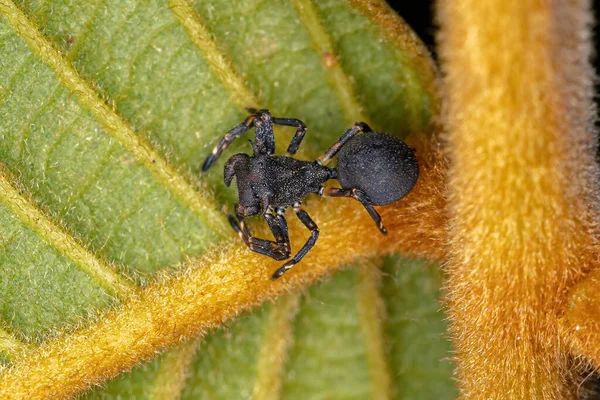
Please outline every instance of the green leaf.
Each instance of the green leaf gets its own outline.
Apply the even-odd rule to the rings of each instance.
[[[2,359],[18,348],[72,330],[153,278],[154,274],[214,246],[222,235],[230,235],[219,208],[232,206],[236,194],[223,186],[219,165],[200,179],[200,164],[225,131],[244,119],[246,106],[269,108],[275,115],[300,118],[310,127],[302,151],[307,158],[320,154],[355,120],[365,119],[377,129],[401,136],[430,129],[437,109],[433,89],[435,74],[429,57],[402,24],[397,32],[369,7],[389,12],[383,4],[336,0],[204,1],[193,3],[180,0],[147,2],[103,0],[84,2],[58,0],[9,2],[0,1],[0,159],[6,169],[0,183],[10,186],[0,200],[0,276],[2,284],[1,320],[9,345],[0,340]],[[316,398],[433,398],[454,396],[448,357],[449,347],[442,336],[445,327],[438,304],[440,277],[436,267],[395,258],[386,261],[380,287],[372,275],[354,267],[310,289],[300,297],[293,295],[245,316],[198,343],[191,342],[165,354],[86,396],[93,398],[146,398],[167,396],[190,398],[265,398],[280,390],[283,397]],[[292,130],[278,129],[278,149],[285,149]],[[26,30],[38,29],[51,46],[36,44]],[[250,149],[245,140],[239,140],[227,154]],[[378,304],[382,303],[386,317],[380,320]],[[365,300],[374,307],[360,307]]]

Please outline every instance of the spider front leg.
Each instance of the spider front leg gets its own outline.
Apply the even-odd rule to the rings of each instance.
[[[365,208],[369,214],[376,224],[379,229],[383,234],[387,234],[387,230],[383,224],[382,220],[380,216],[374,208],[371,203],[368,197],[362,190],[358,189],[344,189],[328,187],[327,188],[323,188],[320,194],[326,197],[349,197],[359,201]]]
[[[251,250],[260,254],[268,256],[276,260],[284,260],[290,256],[290,245],[287,222],[280,212],[274,214],[270,211],[264,215],[264,216],[277,242],[255,237],[251,235],[248,229],[243,216],[236,212],[237,218],[231,214],[228,214],[228,219],[233,229],[237,232],[240,237],[249,248]]]
[[[305,124],[301,121],[297,119],[289,118],[274,118],[273,122],[278,125],[296,127],[297,129],[290,143],[286,152],[286,156],[294,155],[297,151],[306,133],[307,128]]]
[[[321,156],[315,161],[321,165],[325,165],[336,155],[346,142],[360,132],[372,132],[372,130],[366,123],[362,122],[356,122],[352,127],[345,131],[339,139]]]
[[[253,145],[255,149],[255,153],[264,154],[273,154],[275,147],[275,141],[273,131],[273,118],[268,110],[261,110],[255,111],[254,112],[249,116],[243,122],[227,132],[214,149],[209,157],[205,161],[202,167],[202,173],[206,172],[218,158],[222,153],[226,149],[230,146],[233,141],[247,131],[254,125],[256,129],[255,135],[256,141]]]
[[[315,244],[319,235],[319,230],[317,226],[307,213],[301,207],[300,203],[295,203],[293,206],[295,214],[300,220],[310,231],[311,235],[304,245],[292,259],[287,262],[272,275],[271,280],[274,280],[278,278],[300,261]]]

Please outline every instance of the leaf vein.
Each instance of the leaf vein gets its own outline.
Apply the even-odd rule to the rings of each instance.
[[[383,324],[384,304],[380,291],[380,272],[377,264],[373,262],[366,262],[359,268],[357,287],[357,308],[359,325],[365,337],[367,360],[370,382],[370,398],[380,400],[386,400],[391,398],[391,373],[389,363],[386,357],[385,341]]]
[[[268,400],[280,398],[281,394],[282,381],[288,352],[293,338],[292,322],[298,311],[300,302],[300,293],[291,293],[284,296],[280,297],[274,305],[270,313],[269,319],[265,327],[265,334],[258,358],[257,367],[257,378],[254,385],[252,399],[255,400]]]
[[[16,158],[24,163],[26,161],[23,160],[25,149],[31,130],[31,128],[39,118],[56,100],[60,93],[60,86],[57,85],[54,89],[52,95],[45,100],[43,105],[39,107],[31,118],[27,122],[26,120],[25,126],[22,132],[22,136],[19,147],[19,156]]]
[[[14,86],[17,79],[22,76],[25,69],[34,58],[33,56],[29,56],[23,61],[10,79],[8,86],[0,92],[0,106],[4,105],[10,94],[11,90]]]
[[[173,24],[166,24],[158,29],[154,30],[151,35],[146,35],[145,44],[139,43],[138,50],[128,61],[129,68],[127,88],[128,86],[131,90],[135,86],[132,81],[132,80],[135,75],[135,66],[141,58],[147,54],[151,48],[154,50],[153,45],[154,40],[161,35],[166,31],[173,28]]]
[[[335,93],[349,123],[359,120],[369,122],[368,118],[364,115],[363,108],[359,103],[354,93],[350,79],[342,68],[336,56],[332,39],[324,27],[313,0],[292,0],[301,22],[305,27],[315,50],[321,55],[323,68],[330,84]]]
[[[178,347],[166,353],[161,361],[159,369],[153,383],[153,387],[147,397],[151,400],[180,399],[182,391],[185,387],[187,371],[191,366],[194,355],[198,348],[201,339],[196,338],[189,340]]]
[[[239,107],[244,108],[250,107],[254,108],[258,108],[258,100],[250,91],[243,80],[239,77],[230,61],[212,38],[210,34],[202,24],[198,15],[193,8],[189,0],[169,0],[169,6],[177,18],[179,22],[185,29],[192,41],[200,51],[212,69],[217,78],[220,79],[224,86],[231,94],[235,102]]]
[[[188,207],[205,220],[205,223],[211,227],[217,235],[221,236],[227,231],[223,216],[216,211],[217,207],[205,191],[204,196],[199,193],[176,171],[169,164],[160,154],[133,131],[130,125],[123,120],[115,108],[102,99],[98,91],[78,73],[70,61],[65,57],[40,33],[38,29],[16,5],[10,0],[0,0],[0,14],[5,15],[9,23],[15,30],[43,60],[54,70],[57,76],[68,89],[77,96],[80,102],[91,111],[95,118],[103,124],[109,134],[114,138],[152,173],[162,184]]]
[[[143,194],[139,194],[136,197],[133,204],[129,206],[129,210],[127,210],[119,215],[118,222],[111,230],[116,234],[123,227],[129,218],[138,213],[145,203],[148,196],[156,189],[156,185],[152,185],[147,187]]]
[[[81,113],[75,117],[63,131],[60,135],[52,144],[48,151],[44,165],[43,176],[46,176],[50,170],[50,165],[51,161],[54,156],[54,153],[66,138],[68,136],[72,133],[74,126],[80,121]]]
[[[104,288],[113,294],[128,295],[138,289],[124,277],[119,275],[109,266],[101,262],[78,242],[68,233],[55,224],[36,207],[31,199],[22,196],[16,188],[11,184],[6,172],[0,170],[0,201],[4,202],[12,211],[18,217],[44,240],[70,259],[78,266],[89,274]]]
[[[74,46],[72,46],[68,53],[69,58],[73,60],[77,57],[78,52],[86,37],[89,34],[101,8],[106,2],[106,0],[100,0],[96,2],[96,3],[89,19],[86,23],[81,35],[77,39]]]
[[[98,179],[98,178],[105,170],[110,164],[111,157],[115,151],[111,148],[105,157],[94,171],[85,179],[84,184],[80,185],[66,201],[63,207],[62,216],[66,215],[69,211],[69,209],[73,203],[82,197],[87,191]]]

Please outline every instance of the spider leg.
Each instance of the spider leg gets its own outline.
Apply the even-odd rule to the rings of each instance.
[[[205,161],[202,167],[202,172],[206,172],[218,158],[225,149],[238,137],[251,128],[253,122],[255,117],[254,115],[251,115],[242,123],[238,125],[232,129],[228,131],[213,150],[211,154]]]
[[[339,139],[321,156],[316,160],[320,165],[325,165],[333,158],[346,142],[360,132],[371,132],[372,130],[366,123],[362,122],[356,122],[352,127],[345,131]]]
[[[277,260],[283,260],[289,257],[290,253],[290,245],[287,224],[283,216],[279,214],[275,215],[269,213],[264,216],[277,240],[276,242],[264,239],[253,237],[249,231],[242,216],[238,215],[237,218],[232,214],[228,214],[228,220],[233,228],[248,247],[251,250],[260,254],[268,256]]]
[[[282,250],[285,255],[286,253],[286,258],[288,258],[291,252],[291,246],[289,237],[288,228],[287,222],[283,214],[285,210],[282,208],[277,208],[274,216],[272,213],[266,213],[265,218],[276,240],[277,244]]]
[[[288,147],[286,154],[288,157],[296,153],[306,133],[307,128],[305,124],[301,120],[290,118],[274,118],[273,122],[278,125],[297,127],[297,129]]]
[[[273,127],[273,118],[269,111],[265,109],[254,112],[253,117],[254,115],[255,136],[256,140],[253,144],[254,152],[255,156],[261,154],[272,155],[275,150],[275,141]]]
[[[319,235],[319,230],[317,226],[308,214],[308,213],[301,208],[300,203],[295,203],[293,207],[295,213],[300,220],[310,231],[311,235],[304,245],[292,259],[287,262],[272,275],[271,280],[274,280],[278,278],[300,261],[315,244]]]
[[[344,189],[329,187],[322,189],[321,195],[328,197],[349,197],[353,198],[361,203],[365,208],[368,212],[371,217],[374,221],[379,229],[383,234],[387,234],[387,230],[383,224],[382,220],[380,216],[374,208],[371,203],[368,197],[362,190],[358,189]]]
[[[222,153],[226,149],[230,146],[233,141],[247,131],[254,125],[256,129],[255,135],[256,141],[253,145],[259,154],[273,154],[275,146],[273,131],[273,119],[268,110],[252,110],[255,111],[240,124],[228,131],[215,147],[210,155],[205,161],[202,167],[202,172],[206,172],[218,158]]]

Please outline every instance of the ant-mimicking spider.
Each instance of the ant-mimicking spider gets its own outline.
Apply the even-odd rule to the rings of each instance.
[[[235,206],[235,216],[228,214],[228,219],[232,227],[251,250],[278,260],[288,259],[292,253],[284,212],[287,207],[292,206],[296,215],[311,233],[310,238],[296,254],[273,274],[271,279],[276,279],[300,261],[314,245],[319,235],[319,229],[307,212],[301,208],[301,201],[310,193],[331,197],[351,197],[362,204],[383,234],[388,234],[380,216],[372,206],[389,204],[403,198],[417,182],[420,168],[411,149],[401,140],[385,133],[375,132],[364,122],[357,122],[351,127],[322,155],[314,161],[303,161],[290,157],[296,153],[306,133],[306,126],[301,120],[290,118],[274,118],[266,108],[261,110],[247,109],[251,114],[245,121],[227,132],[203,164],[202,172],[207,171],[223,152],[235,139],[254,126],[255,138],[252,156],[242,153],[233,155],[224,166],[224,182],[229,187],[235,175],[237,184],[239,201]],[[289,145],[285,156],[273,155],[275,148],[273,124],[296,127],[296,132]],[[245,223],[245,218],[261,214],[265,219],[276,240],[274,241],[252,237]],[[322,186],[329,179],[337,179],[342,188]],[[330,168],[325,165],[338,153],[337,168]]]

